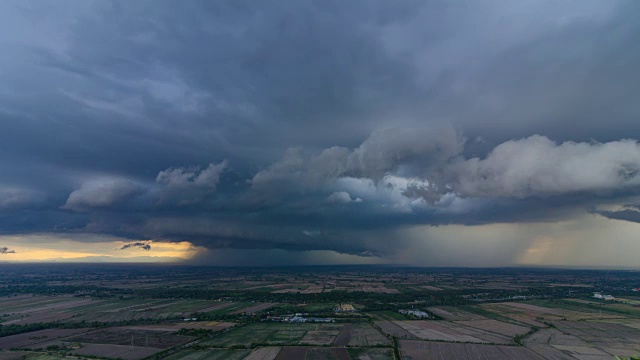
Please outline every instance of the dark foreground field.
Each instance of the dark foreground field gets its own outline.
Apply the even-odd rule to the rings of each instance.
[[[73,266],[28,267],[0,265],[0,360],[104,359],[236,360],[325,359],[337,360],[434,359],[611,360],[640,354],[640,296],[634,289],[640,287],[640,276],[634,272],[614,272],[510,269],[419,269],[362,267],[257,269],[233,269],[126,267],[107,265],[79,270]],[[592,297],[594,292],[611,294],[615,299],[606,301]]]

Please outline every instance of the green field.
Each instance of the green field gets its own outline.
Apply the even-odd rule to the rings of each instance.
[[[375,312],[371,312],[365,313],[370,316],[375,320],[378,321],[378,320],[383,321],[404,320],[408,320],[408,318],[402,314],[398,312],[392,311],[373,311]]]
[[[300,311],[305,312],[311,313],[316,312],[333,312],[336,307],[336,304],[332,303],[309,303],[311,304],[306,304],[300,307],[299,308]]]
[[[353,359],[361,359],[361,358],[373,360],[389,360],[393,359],[393,349],[389,348],[349,348],[348,352],[352,360]]]
[[[201,343],[202,346],[221,347],[260,345],[294,345],[304,343],[303,338],[307,334],[311,335],[306,339],[314,339],[318,340],[323,335],[334,333],[337,335],[342,324],[329,324],[297,323],[293,324],[285,323],[269,323],[265,322],[250,324],[233,330]],[[324,342],[328,345],[334,339],[329,335]]]
[[[250,350],[242,350],[211,349],[207,350],[184,350],[174,354],[166,358],[168,360],[241,360],[245,358],[250,352]]]
[[[352,323],[351,338],[348,345],[356,347],[377,346],[391,346],[390,340],[384,335],[376,329],[369,324],[364,322],[359,323]]]

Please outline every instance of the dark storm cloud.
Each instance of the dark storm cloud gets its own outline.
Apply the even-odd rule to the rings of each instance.
[[[126,244],[119,249],[121,250],[125,250],[131,248],[139,248],[144,250],[147,251],[151,250],[151,245],[148,244],[143,242],[136,242],[132,243]]]
[[[640,223],[640,206],[636,205],[628,205],[623,206],[620,210],[609,210],[593,209],[592,213],[611,219],[618,220]]]
[[[481,2],[379,1],[283,1],[275,2],[138,1],[56,2],[56,6],[27,1],[0,3],[0,150],[0,233],[60,232],[114,234],[137,240],[188,241],[211,248],[324,250],[363,255],[384,255],[393,251],[397,229],[409,225],[484,224],[507,222],[557,221],[632,196],[640,187],[639,106],[633,95],[640,92],[640,23],[636,21],[637,1],[485,1]],[[601,212],[605,217],[634,217],[626,213]]]
[[[0,254],[13,254],[17,253],[15,251],[10,249],[7,247],[0,247]]]

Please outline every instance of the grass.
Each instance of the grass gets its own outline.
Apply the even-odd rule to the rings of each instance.
[[[332,303],[310,303],[300,307],[298,311],[311,313],[316,312],[331,312],[335,309],[336,305]]]
[[[508,317],[500,315],[496,313],[477,306],[464,305],[462,306],[457,306],[456,308],[475,314],[491,319],[503,322],[509,323],[516,324],[520,325],[520,323]]]
[[[372,312],[368,312],[367,315],[371,316],[375,321],[380,320],[384,321],[403,320],[408,320],[408,318],[402,314],[394,311],[376,311]]]
[[[389,360],[393,359],[393,349],[389,348],[357,348],[348,348],[348,352],[351,359],[359,359],[361,356],[366,358],[367,357],[372,360]]]
[[[248,356],[251,350],[237,350],[215,349],[210,349],[208,350],[184,350],[174,354],[166,358],[168,360],[241,360]]]
[[[303,323],[299,324],[271,323],[266,322],[264,323],[256,323],[234,329],[204,342],[200,344],[201,346],[220,347],[227,347],[238,346],[249,347],[252,345],[296,345],[308,331],[322,329],[323,325],[332,325],[330,324],[315,324]]]

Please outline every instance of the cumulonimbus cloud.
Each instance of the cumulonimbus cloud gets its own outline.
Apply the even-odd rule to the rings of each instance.
[[[636,140],[626,139],[604,143],[594,142],[569,142],[557,143],[544,136],[536,135],[521,139],[507,141],[497,146],[483,158],[463,158],[463,136],[449,130],[414,131],[407,129],[374,134],[353,151],[343,148],[329,148],[314,156],[305,156],[300,149],[290,149],[282,159],[254,176],[252,183],[255,189],[300,191],[300,189],[314,189],[341,178],[350,177],[378,181],[389,175],[413,179],[403,193],[409,197],[423,197],[433,203],[446,194],[453,193],[465,198],[509,198],[520,199],[531,197],[567,194],[581,192],[604,192],[640,186],[640,147]]]

